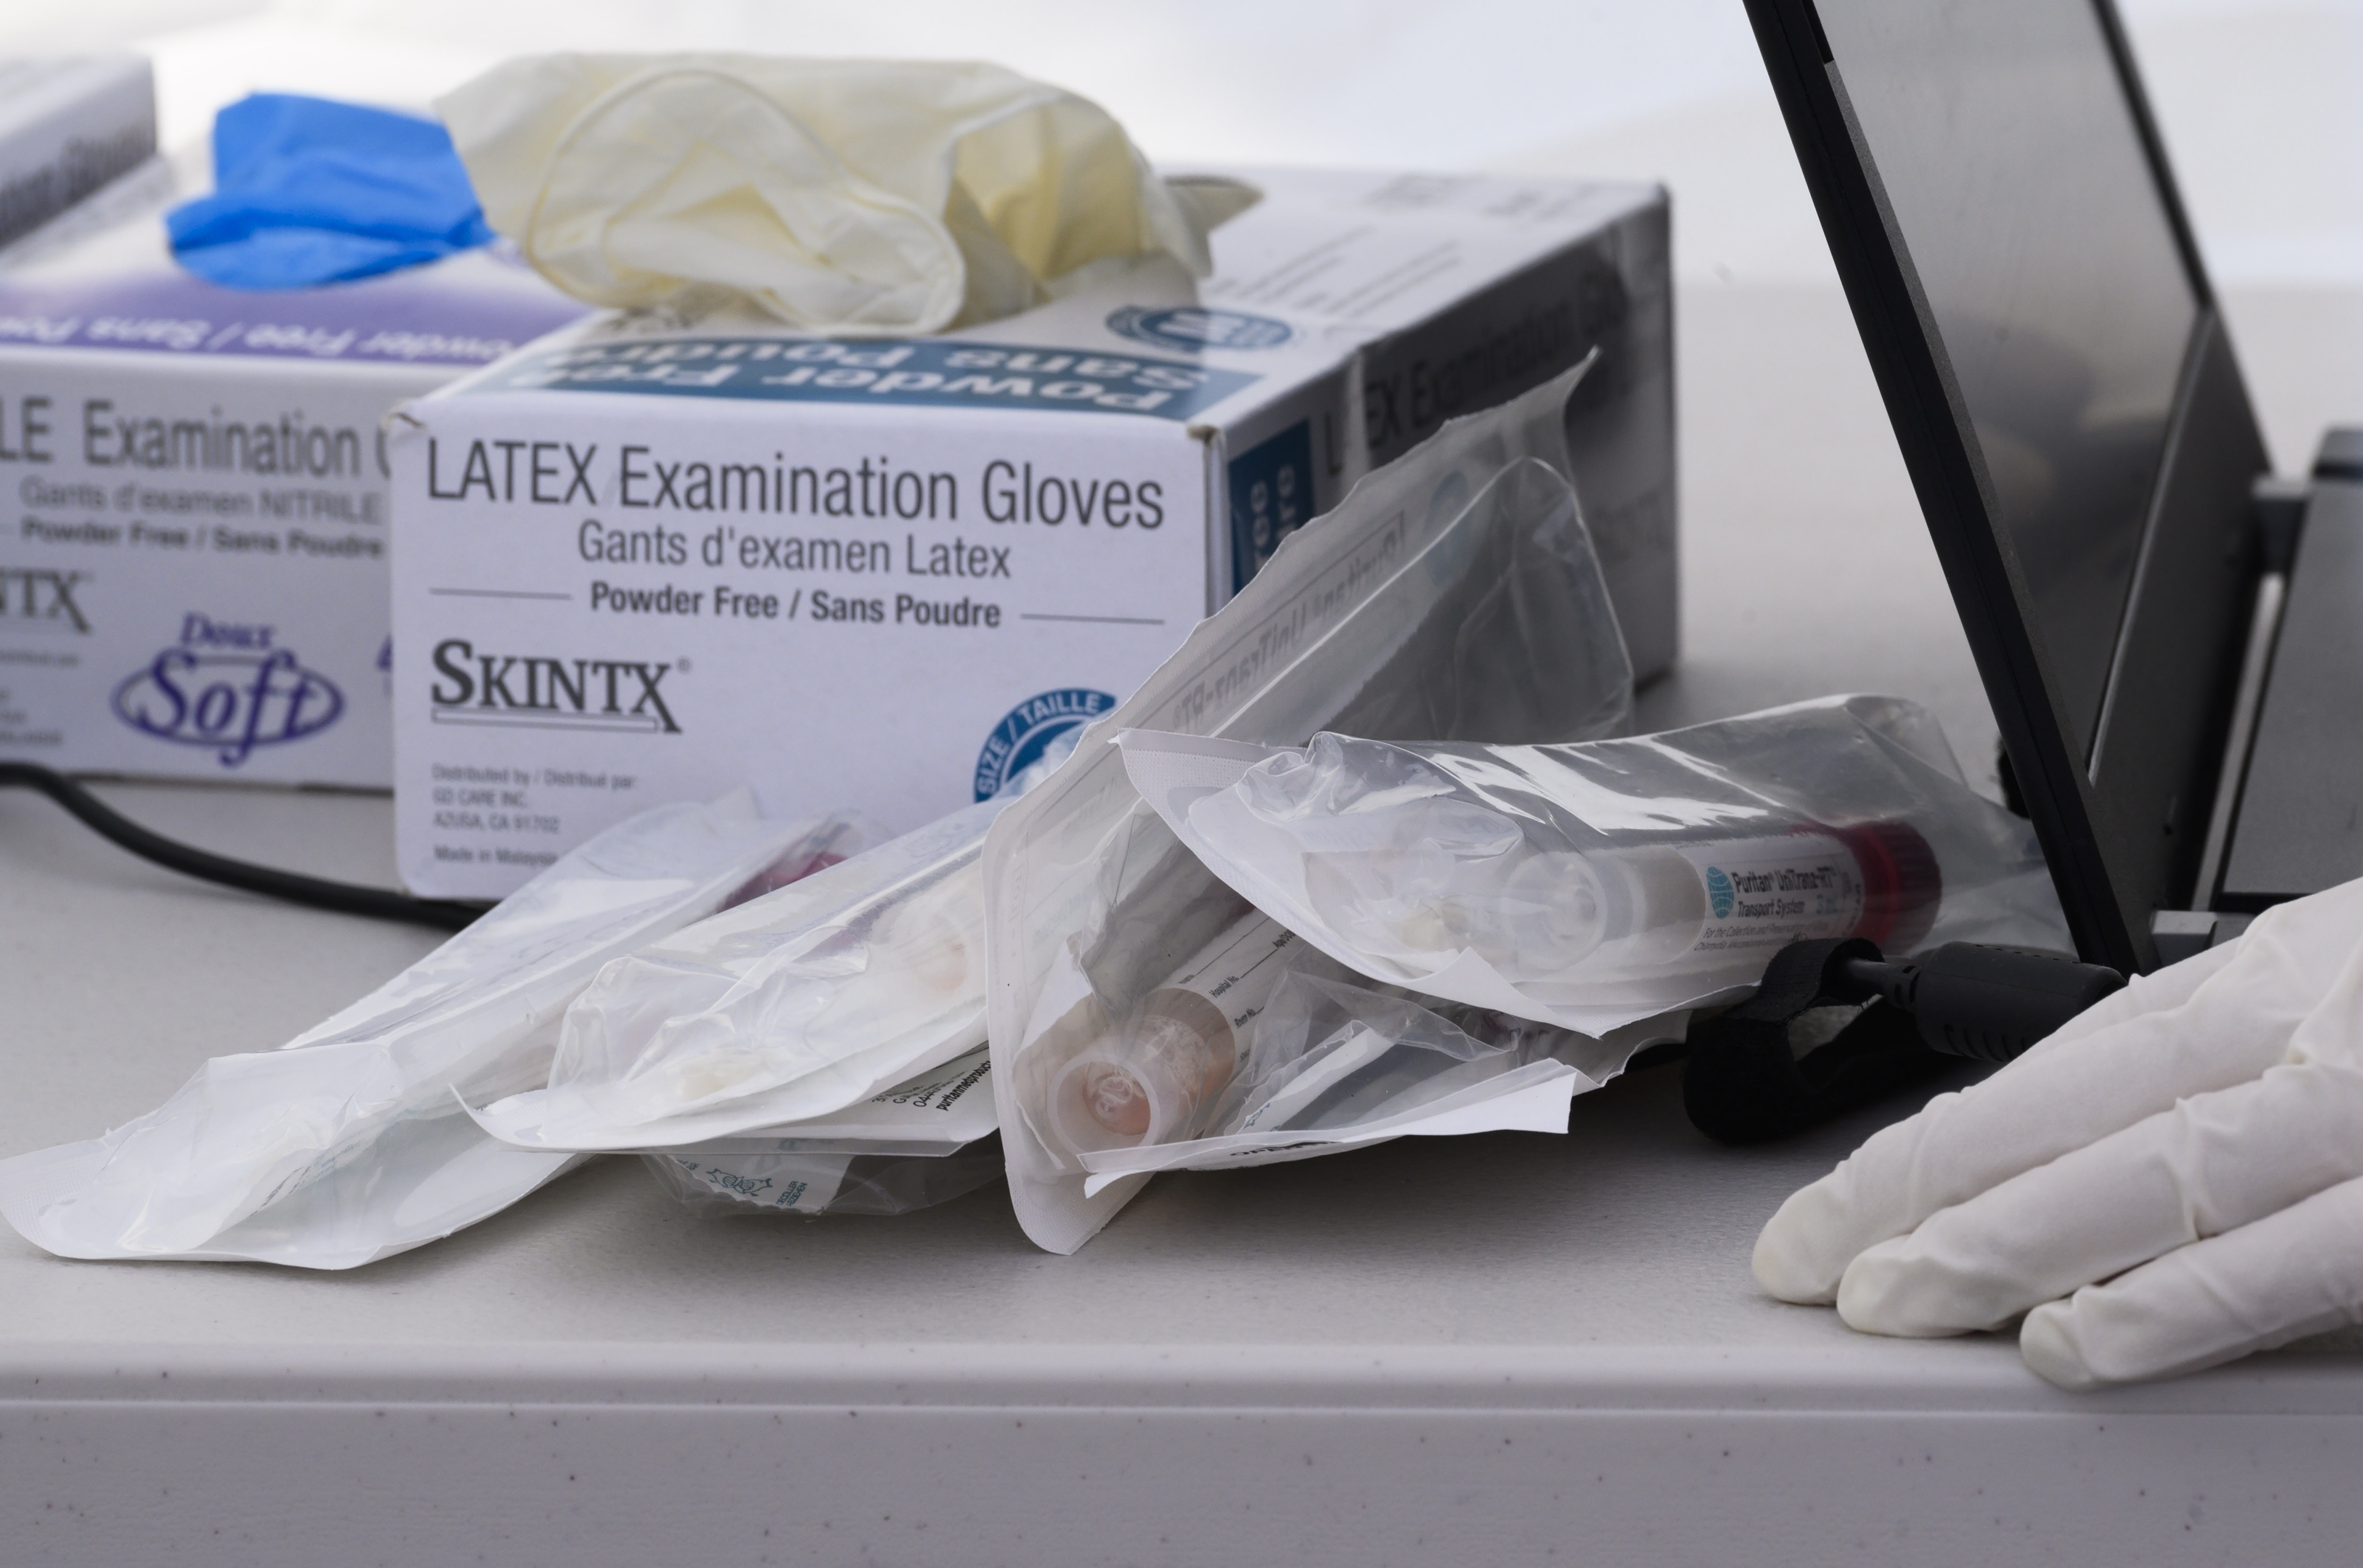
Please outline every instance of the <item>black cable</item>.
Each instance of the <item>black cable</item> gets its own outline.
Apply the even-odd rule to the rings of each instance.
[[[237,861],[169,840],[121,816],[76,781],[36,763],[0,761],[0,787],[25,787],[39,791],[103,837],[133,854],[183,874],[307,906],[455,930],[468,926],[483,912],[482,907],[462,902],[417,898],[390,890],[340,883]]]
[[[2001,1063],[2011,1061],[2090,1007],[2125,986],[2125,977],[2113,969],[2079,962],[2073,955],[2024,948],[1952,941],[1914,961],[1886,962],[1874,957],[1854,956],[1840,962],[1841,984],[1857,997],[1876,996],[1913,1016],[1922,1040],[1935,1051]]]

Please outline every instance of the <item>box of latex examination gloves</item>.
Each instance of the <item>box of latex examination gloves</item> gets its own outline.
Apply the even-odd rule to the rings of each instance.
[[[1133,265],[1024,314],[920,339],[812,339],[742,316],[603,315],[398,411],[392,430],[398,855],[408,885],[441,896],[504,895],[575,842],[646,804],[751,784],[772,812],[857,806],[902,830],[991,795],[1059,734],[1112,708],[1302,525],[1450,417],[1505,400],[1602,351],[1568,409],[1574,472],[1639,671],[1671,662],[1675,620],[1673,455],[1667,200],[1657,186],[1253,170],[1264,199],[1212,234],[1215,275],[1198,285],[1167,261]]]
[[[187,273],[169,253],[161,211],[182,180],[165,176],[134,211],[94,229],[78,211],[26,241],[0,271],[0,755],[81,772],[384,788],[391,783],[385,411],[584,314],[527,269],[483,251],[334,287],[235,292]]]

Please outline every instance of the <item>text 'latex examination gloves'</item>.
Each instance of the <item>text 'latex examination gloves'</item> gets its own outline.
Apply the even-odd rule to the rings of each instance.
[[[218,112],[213,136],[215,190],[176,207],[165,217],[172,250],[183,268],[224,286],[257,290],[306,287],[366,277],[437,260],[494,239],[446,128],[432,120],[385,109],[290,95],[253,95]]]
[[[1829,1175],[1792,1195],[1764,1229],[1754,1253],[1758,1282],[1784,1300],[1834,1304],[1852,1328],[1891,1335],[1936,1336],[2001,1328],[2025,1313],[2019,1341],[2028,1365],[2051,1382],[2073,1389],[2183,1373],[2363,1319],[2363,881],[2268,910],[2239,940],[2133,982],[1989,1078],[1875,1135]]]
[[[492,222],[558,288],[597,306],[698,307],[739,297],[802,329],[846,336],[919,334],[999,318],[1034,306],[1096,275],[1093,269],[1163,253],[1202,278],[1211,272],[1207,230],[1256,198],[1233,181],[1162,181],[1105,110],[1071,94],[989,64],[802,60],[710,53],[654,56],[544,55],[510,61],[438,102]]]
[[[660,806],[629,818],[571,851],[467,929],[372,993],[277,1050],[215,1058],[162,1106],[94,1140],[0,1161],[0,1215],[34,1243],[64,1257],[257,1261],[322,1269],[349,1268],[428,1242],[497,1212],[558,1174],[575,1156],[513,1150],[476,1128],[454,1095],[489,1098],[544,1079],[563,1011],[605,962],[726,906],[830,865],[869,840],[844,817],[790,823],[761,818],[744,792],[715,804]]]

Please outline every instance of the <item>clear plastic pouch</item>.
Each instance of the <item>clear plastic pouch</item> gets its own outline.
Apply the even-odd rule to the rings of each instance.
[[[1898,955],[1954,940],[2066,948],[2068,935],[2032,827],[1969,790],[1933,717],[1903,698],[1842,695],[1653,735],[1555,746],[1379,741],[1323,733],[1299,750],[1137,731],[1118,737],[1132,784],[1204,864],[1236,891],[1348,969],[1380,982],[1597,1036],[1670,1010],[1730,1001],[1756,984],[1774,953],[1792,940],[1864,936]]]
[[[1481,1009],[1426,1004],[1393,988],[1371,988],[1263,914],[1251,910],[1090,1044],[1070,1055],[1048,1086],[1046,1111],[1052,1136],[1084,1169],[1087,1197],[1128,1175],[1167,1169],[1221,1169],[1300,1159],[1399,1137],[1506,1130],[1564,1131],[1572,1096],[1614,1076],[1634,1048],[1627,1039],[1600,1040]]]
[[[950,1201],[1002,1179],[1004,1162],[996,1139],[990,1139],[950,1156],[882,1155],[851,1152],[725,1156],[705,1156],[693,1150],[647,1153],[642,1160],[661,1187],[695,1213],[714,1218],[792,1214],[811,1218],[825,1215],[896,1216]]]
[[[997,1129],[987,1049],[981,1045],[947,1062],[925,1070],[854,1105],[806,1119],[756,1128],[675,1148],[676,1152],[727,1156],[801,1152],[850,1152],[943,1157],[989,1136]]]
[[[516,1147],[538,1150],[617,1151],[676,1148],[836,1113],[984,1045],[982,838],[1007,805],[1052,774],[1072,751],[1072,732],[1057,736],[994,796],[864,852],[790,892],[753,901],[609,964],[568,1011],[546,1086],[504,1099],[474,1114],[488,1131]]]
[[[1000,1178],[1004,1170],[990,1086],[989,1054],[982,1046],[834,1114],[684,1147],[647,1151],[643,1157],[661,1185],[696,1211],[716,1216],[764,1213],[893,1215],[947,1201]]]
[[[1072,762],[995,824],[985,847],[993,1075],[1015,1207],[1030,1237],[1051,1251],[1072,1252],[1114,1215],[1146,1178],[1135,1173],[1087,1193],[1091,1173],[1049,1122],[1049,1093],[1061,1073],[1248,908],[1187,851],[1131,786],[1110,737],[1135,727],[1298,746],[1324,728],[1407,738],[1564,740],[1618,732],[1630,716],[1631,668],[1568,474],[1563,423],[1567,396],[1587,364],[1501,407],[1451,423],[1408,455],[1365,478],[1335,510],[1291,537],[1262,572],[1115,712],[1084,732]]]
[[[546,1077],[562,1011],[605,962],[714,912],[744,894],[830,866],[876,836],[851,816],[789,823],[763,819],[744,792],[713,805],[680,804],[644,812],[589,840],[396,978],[278,1050],[216,1058],[164,1106],[96,1139],[0,1162],[0,1213],[29,1240],[64,1257],[262,1261],[326,1270],[351,1267],[433,1240],[497,1212],[560,1173],[574,1156],[512,1150],[476,1129],[455,1096],[492,1097]]]
[[[486,1129],[521,1149],[631,1151],[681,1146],[836,1112],[981,1046],[984,1037],[982,837],[1005,799],[971,806],[781,891],[687,929],[607,965],[568,1011],[546,1086],[499,1100],[477,1113]]]

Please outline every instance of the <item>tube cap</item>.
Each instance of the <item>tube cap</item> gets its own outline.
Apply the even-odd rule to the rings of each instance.
[[[1932,848],[1916,828],[1899,820],[1889,819],[1827,828],[1853,852],[1865,878],[1865,914],[1851,935],[1867,939],[1887,952],[1910,952],[1926,939],[1935,922],[1944,888],[1941,869]]]

